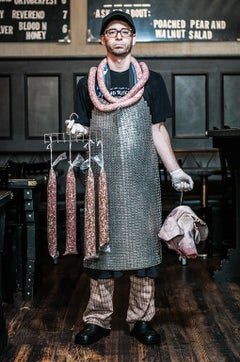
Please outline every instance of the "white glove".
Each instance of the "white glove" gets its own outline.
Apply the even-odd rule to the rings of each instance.
[[[85,127],[83,126],[79,123],[75,123],[75,120],[67,120],[65,121],[66,127],[66,133],[70,135],[76,135],[80,137],[88,134],[88,127]]]
[[[194,183],[191,177],[187,174],[180,168],[176,170],[171,172],[170,173],[171,179],[173,188],[177,191],[189,191],[193,189]]]

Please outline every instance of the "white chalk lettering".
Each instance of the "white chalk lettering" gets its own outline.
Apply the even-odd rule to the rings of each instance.
[[[55,5],[57,4],[57,0],[14,0],[14,4],[17,5]]]
[[[171,39],[184,39],[185,37],[186,30],[182,29],[157,29],[156,28],[155,33],[156,38]]]
[[[47,22],[42,22],[41,27],[42,25],[42,30],[45,31],[47,30]]]
[[[4,10],[0,10],[0,19],[4,19]]]
[[[138,8],[140,9],[130,9],[126,11],[126,12],[130,14],[132,18],[147,18],[149,14],[148,10],[146,9]]]
[[[190,28],[199,29],[209,29],[210,22],[207,20],[195,20],[191,19],[190,22]]]
[[[13,35],[13,26],[7,25],[0,25],[0,34]]]
[[[191,40],[208,40],[212,39],[213,36],[211,31],[207,30],[190,30],[188,34],[188,38]]]
[[[95,17],[96,19],[98,18],[102,18],[109,14],[110,12],[110,10],[104,9],[96,9],[95,13]]]
[[[177,29],[181,29],[186,28],[186,21],[182,19],[154,19],[153,22],[153,27],[156,28],[160,28]]]
[[[222,20],[215,20],[211,21],[211,29],[215,29],[220,30],[226,29],[226,21]]]
[[[24,11],[18,10],[12,10],[12,19],[44,19],[45,17],[45,11],[41,11],[27,10],[22,10]]]
[[[26,36],[26,40],[45,40],[46,38],[46,31],[38,31],[34,32],[30,31],[27,31],[25,35]]]
[[[24,31],[29,30],[36,31],[40,30],[41,26],[41,23],[39,22],[20,22],[18,23],[19,31]]]

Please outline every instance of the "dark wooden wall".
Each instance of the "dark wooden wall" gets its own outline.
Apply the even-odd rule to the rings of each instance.
[[[17,154],[19,156],[41,158],[46,154],[46,146],[43,142],[43,134],[48,133],[65,131],[65,121],[73,111],[74,90],[78,77],[87,73],[90,66],[97,65],[101,58],[4,58],[0,59],[0,156],[0,161]],[[215,126],[220,128],[224,126],[240,127],[240,104],[239,100],[240,78],[240,57],[151,57],[140,59],[147,62],[150,68],[161,73],[165,79],[173,109],[173,121],[167,123],[175,149],[212,149],[212,143],[205,133],[207,129],[211,129]]]

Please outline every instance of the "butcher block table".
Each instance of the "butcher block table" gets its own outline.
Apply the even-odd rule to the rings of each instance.
[[[24,276],[23,285],[23,296],[25,300],[30,300],[33,298],[35,278],[36,266],[36,261],[37,235],[39,200],[39,196],[40,186],[44,184],[47,180],[46,176],[40,175],[32,176],[28,178],[9,178],[7,186],[8,189],[13,191],[14,194],[21,193],[22,202],[20,206],[22,213],[23,217],[22,221],[24,225],[26,230],[25,237],[26,239],[24,244],[26,245],[26,262],[24,261],[25,265],[22,266],[22,272]]]

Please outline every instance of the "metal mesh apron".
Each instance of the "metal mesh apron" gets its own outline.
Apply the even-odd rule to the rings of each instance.
[[[147,104],[142,98],[138,103],[128,108],[119,109],[110,113],[101,112],[95,109],[92,114],[90,133],[91,140],[99,139],[103,141],[104,166],[107,178],[109,199],[109,222],[110,252],[101,251],[98,258],[84,261],[84,267],[101,270],[133,270],[150,267],[160,263],[162,255],[161,246],[158,235],[161,225],[161,207],[160,184],[158,166],[158,157],[152,139],[151,118]],[[94,176],[98,179],[99,171],[98,166],[93,166]],[[97,149],[92,149],[92,154],[97,153]]]

